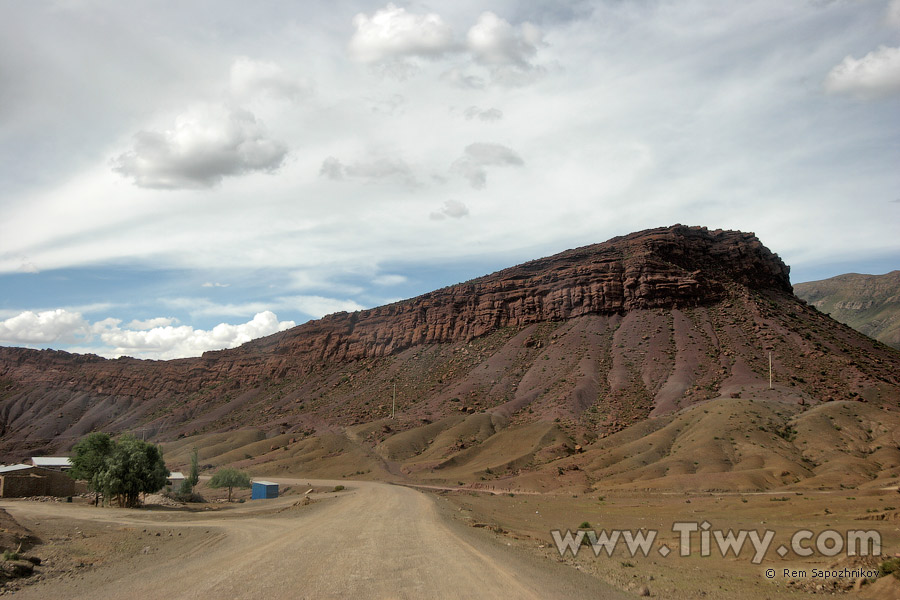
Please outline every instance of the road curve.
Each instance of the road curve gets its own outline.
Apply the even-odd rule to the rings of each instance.
[[[177,520],[164,522],[167,527],[202,527],[215,529],[215,535],[164,557],[149,556],[127,570],[101,566],[74,579],[44,581],[17,592],[16,598],[82,598],[94,600],[132,598],[252,599],[351,598],[622,598],[629,597],[574,569],[508,548],[505,544],[442,516],[433,498],[410,488],[370,482],[343,482],[349,489],[326,500],[278,513],[270,509],[293,505],[297,497],[248,503],[228,513],[177,514]],[[117,524],[149,525],[160,522],[148,512],[20,502],[3,506],[14,516],[32,519],[65,514],[74,520],[86,519]]]

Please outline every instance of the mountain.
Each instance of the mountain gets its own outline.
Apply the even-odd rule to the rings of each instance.
[[[845,274],[825,280],[801,283],[794,286],[795,294],[821,311],[865,334],[895,348],[900,349],[900,269],[883,275]]]
[[[0,348],[0,456],[11,461],[34,452],[61,452],[89,431],[134,432],[162,442],[169,462],[185,461],[191,447],[199,447],[204,465],[234,464],[258,473],[410,478],[426,482],[537,488],[599,486],[765,488],[794,485],[880,484],[897,475],[900,453],[893,431],[900,431],[900,354],[829,318],[793,295],[787,266],[752,234],[678,225],[639,232],[530,262],[408,300],[368,310],[335,314],[235,348],[174,361],[114,360],[55,351]]]

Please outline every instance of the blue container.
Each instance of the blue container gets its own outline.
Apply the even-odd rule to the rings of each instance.
[[[251,499],[273,499],[278,498],[279,492],[279,488],[277,483],[265,481],[252,481]]]

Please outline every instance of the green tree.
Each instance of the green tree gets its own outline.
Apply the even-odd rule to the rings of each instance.
[[[212,488],[219,488],[228,487],[228,501],[231,502],[232,498],[232,489],[235,487],[247,489],[251,486],[249,475],[245,472],[232,468],[222,468],[213,475],[208,484]]]
[[[99,504],[99,494],[102,488],[99,482],[99,475],[104,470],[108,457],[112,454],[115,444],[108,434],[100,432],[90,434],[81,440],[73,447],[71,461],[72,467],[68,474],[76,480],[86,480],[89,489],[95,493],[94,505]]]
[[[196,486],[199,481],[199,475],[198,452],[197,448],[193,448],[191,455],[191,460],[190,471],[189,475],[188,480],[191,486]]]
[[[163,487],[169,474],[162,457],[162,453],[159,447],[126,434],[119,438],[98,477],[99,484],[105,495],[110,499],[115,498],[120,506],[125,507],[137,506],[140,493],[154,493]]]
[[[190,479],[184,479],[181,483],[179,488],[176,493],[176,498],[182,501],[190,501],[193,495],[193,487],[191,484]]]

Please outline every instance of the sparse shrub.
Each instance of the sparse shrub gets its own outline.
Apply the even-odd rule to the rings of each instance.
[[[343,491],[345,488],[346,487],[342,485],[338,485],[334,487],[333,491],[336,492]]]
[[[900,579],[900,558],[895,557],[882,562],[879,566],[879,574],[883,576],[890,574],[896,578]]]
[[[10,550],[4,550],[3,555],[4,560],[19,560],[20,556],[17,552]]]

